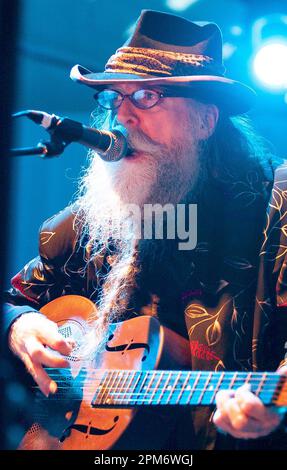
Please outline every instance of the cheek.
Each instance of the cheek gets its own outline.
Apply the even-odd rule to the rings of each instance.
[[[142,131],[154,141],[169,146],[176,140],[182,140],[187,131],[188,124],[190,120],[187,108],[182,106],[178,102],[177,106],[173,105],[172,107],[170,103],[163,103],[160,108],[154,108],[147,114],[142,114],[140,122]]]
[[[153,116],[153,118],[146,121],[145,125],[142,126],[142,130],[147,135],[153,140],[158,143],[168,145],[172,142],[178,126],[178,123],[172,121],[160,116]]]

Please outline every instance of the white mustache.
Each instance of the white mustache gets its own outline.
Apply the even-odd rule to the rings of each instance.
[[[128,146],[132,151],[135,151],[142,152],[154,155],[155,154],[162,153],[166,148],[166,146],[162,144],[157,143],[147,136],[141,131],[133,131],[133,132],[129,134],[127,138]]]

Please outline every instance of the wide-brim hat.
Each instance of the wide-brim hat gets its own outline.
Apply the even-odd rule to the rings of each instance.
[[[229,115],[233,115],[245,113],[253,106],[256,95],[252,89],[240,82],[224,77],[225,70],[222,60],[222,36],[219,27],[213,23],[192,22],[184,18],[171,14],[150,10],[143,10],[137,22],[133,33],[126,43],[111,56],[105,67],[105,71],[100,73],[94,73],[80,65],[74,65],[69,76],[75,81],[93,88],[120,83],[142,83],[147,85],[176,86],[182,86],[189,87],[191,94],[203,101],[213,103]]]

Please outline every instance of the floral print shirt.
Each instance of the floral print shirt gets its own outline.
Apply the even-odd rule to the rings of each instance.
[[[198,204],[197,247],[189,253],[181,251],[169,262],[166,277],[174,283],[174,289],[165,289],[164,269],[154,275],[154,280],[146,289],[148,296],[136,296],[135,306],[141,314],[157,315],[161,322],[189,338],[191,355],[191,369],[196,370],[273,371],[287,362],[287,171],[287,165],[284,161],[275,167],[271,165],[267,168],[265,181],[259,181],[257,173],[246,174],[246,179],[229,186],[212,181]],[[69,207],[42,224],[40,232],[39,255],[28,263],[12,280],[12,287],[6,295],[6,317],[8,325],[22,313],[39,309],[54,298],[69,294],[83,295],[96,302],[101,288],[101,280],[109,270],[109,258],[104,256],[94,262],[77,235],[73,210]],[[194,439],[192,448],[213,449],[219,439],[210,418],[213,409],[196,408],[191,410]],[[233,438],[233,448],[239,442]]]

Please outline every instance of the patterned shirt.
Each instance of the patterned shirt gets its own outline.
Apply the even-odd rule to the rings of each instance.
[[[131,300],[131,308],[142,314],[156,315],[162,323],[189,338],[191,355],[191,369],[217,371],[273,371],[287,362],[287,272],[286,268],[287,238],[287,163],[281,161],[280,165],[267,167],[264,182],[256,173],[248,173],[245,181],[240,181],[228,186],[212,180],[198,202],[197,243],[196,248],[190,252],[180,251],[141,280],[140,287]],[[21,314],[33,310],[37,311],[48,302],[62,295],[75,294],[86,296],[96,303],[101,289],[101,281],[110,270],[109,259],[105,254],[94,261],[77,234],[73,209],[69,207],[45,222],[40,229],[39,256],[29,262],[12,280],[12,287],[6,295],[6,316],[8,325]],[[182,426],[178,425],[178,439],[182,439],[181,447],[211,449],[217,447],[247,447],[246,442],[218,436],[210,420],[212,409],[198,407],[184,413],[191,414],[192,444],[188,436],[183,436]],[[266,445],[282,447],[282,443],[274,445],[274,433],[265,439]],[[262,438],[250,444],[262,446]],[[176,446],[175,441],[170,445]]]

